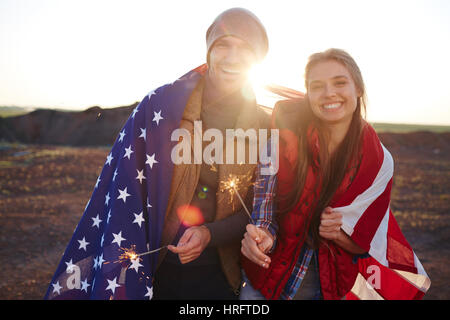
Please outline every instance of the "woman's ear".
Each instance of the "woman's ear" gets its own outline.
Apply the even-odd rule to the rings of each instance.
[[[356,90],[357,96],[358,98],[362,98],[363,94],[363,90],[361,90],[361,89],[357,87]]]

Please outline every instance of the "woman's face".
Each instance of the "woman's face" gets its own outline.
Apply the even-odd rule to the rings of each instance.
[[[357,105],[357,100],[361,95],[346,67],[339,63],[333,60],[327,60],[316,64],[310,69],[309,76],[307,80],[307,93],[310,105],[314,114],[326,124],[350,123],[352,118],[353,113],[356,109]]]

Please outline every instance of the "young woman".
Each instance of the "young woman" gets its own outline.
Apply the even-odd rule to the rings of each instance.
[[[279,162],[278,174],[271,176],[259,176],[256,181],[253,214],[256,225],[249,224],[241,247],[244,282],[241,291],[241,299],[310,299],[375,298],[417,298],[422,296],[429,286],[429,280],[422,266],[396,224],[389,207],[393,168],[393,158],[380,142],[374,130],[362,117],[366,106],[365,87],[360,70],[353,58],[343,50],[331,49],[311,55],[305,70],[305,86],[307,91],[304,99],[279,102],[274,109],[273,118],[274,126],[280,129]]]

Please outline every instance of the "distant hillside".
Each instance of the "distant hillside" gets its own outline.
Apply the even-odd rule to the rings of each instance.
[[[93,107],[83,111],[63,111],[47,109],[38,109],[23,115],[0,118],[0,142],[18,142],[28,144],[49,144],[79,146],[99,146],[112,145],[129,116],[138,103],[128,106],[106,109],[98,107]],[[384,145],[389,148],[394,147],[417,147],[444,150],[450,150],[450,126],[435,126],[396,124],[372,123]],[[5,109],[0,108],[0,117]],[[16,112],[23,111],[18,108]]]
[[[137,106],[137,103],[129,106],[107,109],[103,109],[99,107],[92,107],[86,110],[77,112],[71,111],[60,111],[48,109],[38,109],[27,114],[13,117],[0,118],[0,141],[11,142],[17,142],[29,144],[47,144],[83,146],[110,145],[114,143],[115,139],[131,113],[133,108]]]
[[[442,132],[450,132],[450,126],[436,125],[431,125],[409,124],[403,124],[381,123],[371,123],[371,124],[377,132],[388,132],[403,133],[419,131]]]
[[[21,115],[26,114],[34,110],[34,108],[28,107],[7,106],[6,106],[0,106],[0,117],[9,117]]]

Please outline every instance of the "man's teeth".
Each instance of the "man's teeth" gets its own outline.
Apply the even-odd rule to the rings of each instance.
[[[241,72],[238,70],[229,69],[225,68],[222,68],[223,71],[227,73],[235,74],[239,74]]]
[[[322,106],[326,109],[335,109],[341,106],[341,103],[335,103],[333,104],[329,104]]]

